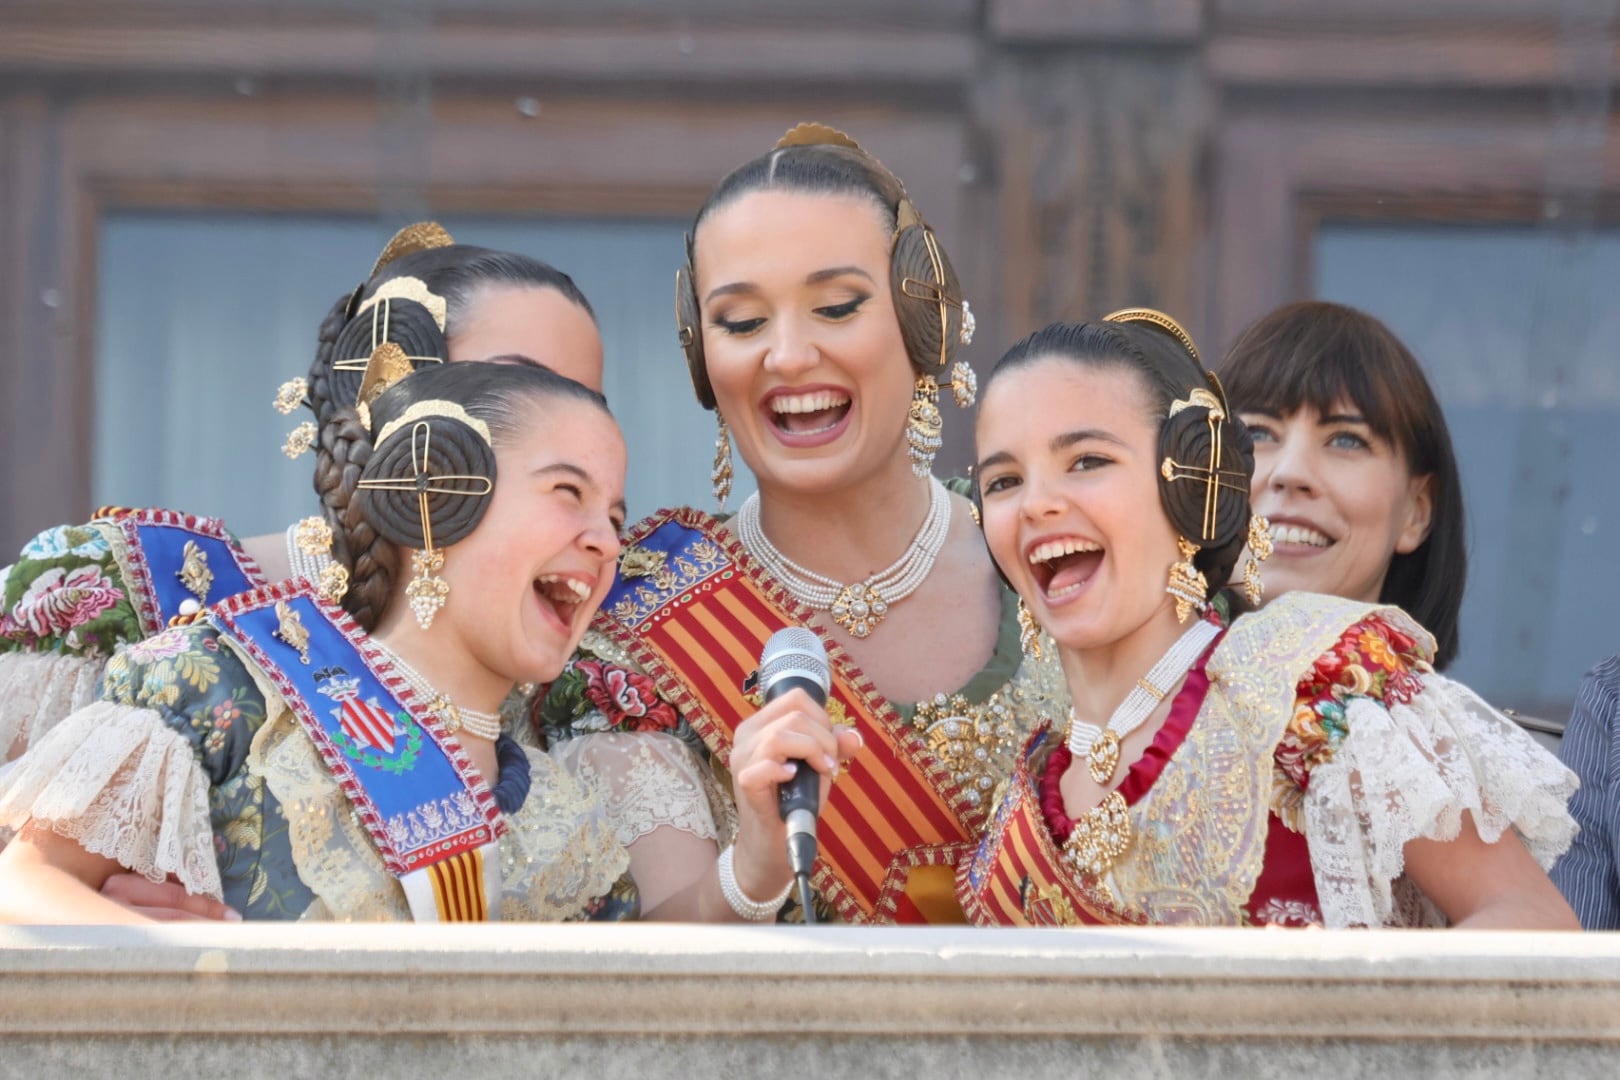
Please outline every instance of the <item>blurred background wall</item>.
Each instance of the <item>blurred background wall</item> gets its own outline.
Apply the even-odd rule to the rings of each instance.
[[[166,505],[223,516],[244,533],[275,529],[311,510],[308,456],[290,463],[276,450],[290,422],[268,408],[275,386],[307,369],[320,316],[359,278],[395,226],[431,214],[463,240],[531,252],[575,275],[602,316],[609,394],[632,445],[632,513],[674,502],[705,502],[713,422],[693,404],[670,320],[671,283],[685,225],[714,181],[803,118],[844,127],[900,174],[953,253],[981,327],[968,357],[983,369],[1015,338],[1049,321],[1149,303],[1182,317],[1213,360],[1248,320],[1287,300],[1316,296],[1353,303],[1387,320],[1425,362],[1458,441],[1471,518],[1472,566],[1458,674],[1501,703],[1565,716],[1581,672],[1620,646],[1620,358],[1620,139],[1615,139],[1620,0],[10,0],[0,3],[0,551],[102,502]],[[947,467],[967,462],[967,419],[947,410]]]

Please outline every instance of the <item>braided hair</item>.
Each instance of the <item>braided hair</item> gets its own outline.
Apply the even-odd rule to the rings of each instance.
[[[332,557],[349,570],[350,580],[343,604],[363,627],[374,627],[388,599],[398,567],[396,547],[378,543],[380,536],[354,504],[352,498],[371,453],[371,435],[355,405],[364,366],[354,364],[384,340],[395,343],[416,366],[448,362],[448,341],[477,291],[485,285],[512,285],[555,289],[595,318],[593,311],[572,278],[543,262],[526,256],[468,245],[453,244],[406,254],[386,264],[356,290],[337,299],[321,323],[305,401],[314,414],[317,430],[314,487],[334,534]],[[437,317],[418,301],[396,297],[390,301],[387,317],[381,319],[378,305],[356,313],[361,305],[392,280],[414,276],[445,303],[445,322],[441,331]]]
[[[1221,472],[1233,474],[1229,483],[1220,487],[1212,522],[1206,515],[1206,487],[1200,480],[1156,473],[1161,505],[1176,532],[1200,546],[1192,562],[1209,583],[1208,600],[1226,584],[1246,544],[1251,512],[1248,486],[1254,470],[1253,440],[1247,428],[1229,411],[1223,422],[1212,425],[1210,410],[1200,406],[1186,407],[1171,415],[1172,404],[1191,399],[1194,391],[1209,391],[1220,397],[1219,389],[1187,346],[1166,330],[1136,322],[1053,323],[1018,342],[998,362],[986,378],[987,387],[1003,374],[1052,356],[1083,366],[1124,368],[1136,373],[1147,391],[1153,416],[1159,421],[1157,459],[1203,470],[1215,459],[1217,437]]]

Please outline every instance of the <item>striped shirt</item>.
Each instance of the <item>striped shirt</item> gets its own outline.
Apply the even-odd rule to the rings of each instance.
[[[1568,808],[1581,829],[1571,848],[1553,868],[1552,878],[1587,930],[1620,928],[1620,785],[1620,655],[1600,663],[1584,680],[1560,747],[1560,758],[1580,777],[1580,786]]]

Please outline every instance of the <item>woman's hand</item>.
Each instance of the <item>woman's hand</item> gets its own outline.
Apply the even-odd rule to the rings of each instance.
[[[138,914],[157,921],[242,921],[242,916],[227,905],[208,896],[189,894],[173,874],[166,882],[154,883],[138,873],[119,872],[108,877],[101,887],[101,895]]]
[[[854,728],[835,728],[823,707],[801,690],[794,690],[770,702],[736,729],[730,762],[739,816],[735,863],[738,884],[749,898],[762,899],[780,894],[793,876],[787,860],[785,826],[778,809],[778,788],[795,775],[794,760],[818,772],[820,779],[820,797],[823,804],[841,768],[862,746],[862,738]]]

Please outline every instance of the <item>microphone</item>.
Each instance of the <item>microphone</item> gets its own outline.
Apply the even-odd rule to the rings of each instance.
[[[788,627],[774,633],[764,646],[755,680],[766,704],[796,688],[805,691],[819,706],[826,704],[830,683],[830,668],[824,645],[814,632],[802,627]],[[797,760],[795,776],[779,787],[779,810],[787,826],[787,848],[790,865],[798,882],[801,905],[807,924],[815,921],[809,877],[817,852],[816,823],[819,810],[819,774],[804,761]]]

